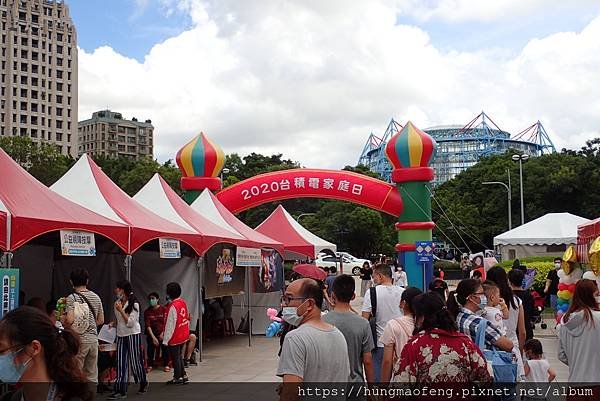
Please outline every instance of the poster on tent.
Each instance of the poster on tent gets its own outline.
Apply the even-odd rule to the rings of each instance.
[[[236,266],[235,261],[235,247],[224,245],[215,245],[206,253],[205,274],[204,278],[205,298],[213,298],[217,297],[238,295],[244,293],[245,281],[245,267]]]
[[[180,241],[175,239],[167,238],[159,238],[159,242],[160,258],[169,259],[174,259],[181,258]]]
[[[0,275],[2,286],[2,307],[0,313],[0,319],[8,312],[18,307],[19,297],[19,268],[2,268],[0,271]]]
[[[96,256],[95,238],[94,233],[85,231],[64,230],[60,230],[61,251],[63,256]]]
[[[261,266],[257,269],[252,269],[252,281],[253,291],[257,293],[264,293],[280,291],[283,289],[284,278],[283,265],[283,259],[279,253],[273,250],[263,249],[261,251]]]

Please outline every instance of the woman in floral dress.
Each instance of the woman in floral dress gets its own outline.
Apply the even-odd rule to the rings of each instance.
[[[416,327],[415,334],[403,348],[400,358],[400,372],[398,381],[413,384],[443,384],[448,389],[448,383],[487,383],[492,381],[485,358],[479,349],[467,335],[458,332],[455,322],[438,294],[429,293],[417,296],[414,301]]]

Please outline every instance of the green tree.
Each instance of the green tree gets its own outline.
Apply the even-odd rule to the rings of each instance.
[[[120,187],[131,196],[135,195],[156,173],[160,174],[175,191],[181,194],[179,183],[181,176],[178,168],[174,166],[171,159],[162,165],[155,160],[147,157],[138,159],[134,164],[133,168],[120,174],[117,182]]]
[[[432,202],[433,216],[437,226],[435,234],[438,239],[451,241],[463,250],[479,250],[493,247],[493,237],[508,230],[507,197],[505,189],[500,186],[483,186],[482,181],[499,181],[507,183],[507,170],[510,171],[512,191],[512,216],[513,228],[520,225],[520,205],[519,166],[510,159],[516,151],[511,151],[505,154],[492,156],[481,159],[477,164],[436,188]],[[523,164],[523,186],[526,222],[551,212],[567,212],[589,218],[596,218],[600,213],[600,156],[598,150],[599,140],[590,141],[579,151],[563,150],[562,152],[531,158]]]
[[[37,179],[44,184],[48,186],[55,182],[74,164],[74,160],[69,156],[62,155],[55,145],[46,143],[35,143],[28,137],[13,136],[0,138],[0,148],[4,149],[11,157]]]

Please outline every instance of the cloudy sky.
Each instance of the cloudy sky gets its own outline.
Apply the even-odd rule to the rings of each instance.
[[[595,0],[379,0],[359,1],[337,0],[103,0],[67,0],[78,31],[79,57],[79,120],[90,117],[92,112],[106,107],[123,113],[126,118],[151,119],[156,128],[155,155],[161,162],[174,157],[178,148],[202,130],[228,153],[282,153],[308,167],[339,168],[356,162],[370,132],[381,135],[391,117],[402,123],[411,120],[421,128],[443,124],[465,124],[484,109],[502,129],[516,133],[540,119],[557,147],[580,148],[588,138],[600,137],[600,2]]]

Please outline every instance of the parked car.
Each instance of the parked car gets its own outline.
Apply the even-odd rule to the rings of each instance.
[[[344,273],[351,271],[353,275],[360,275],[360,270],[364,261],[360,259],[352,260],[346,257],[342,256],[335,257],[326,255],[320,254],[318,258],[315,260],[315,264],[320,268],[331,267],[336,267],[339,272],[340,266],[340,257],[343,264]]]

